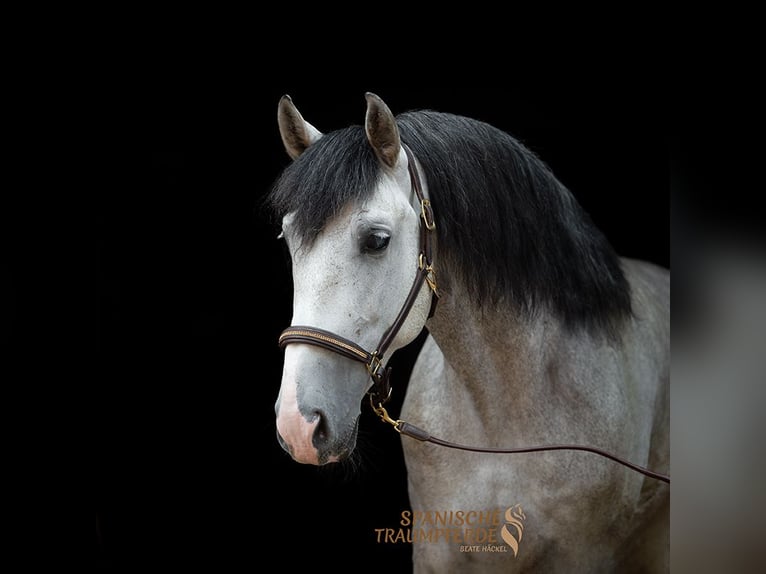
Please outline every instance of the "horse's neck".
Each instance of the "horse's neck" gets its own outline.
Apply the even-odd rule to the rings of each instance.
[[[551,347],[559,336],[559,328],[556,323],[542,317],[528,322],[503,306],[480,310],[473,305],[467,294],[462,294],[458,291],[445,296],[439,304],[437,313],[429,323],[428,328],[450,366],[474,397],[478,404],[495,401],[501,386],[506,393],[510,381],[515,388],[511,391],[518,395],[521,390],[525,398],[535,399],[542,390],[542,383],[550,359],[548,355]]]
[[[486,421],[511,408],[518,425],[529,425],[528,417],[538,419],[556,415],[556,409],[569,409],[561,397],[551,400],[562,380],[578,380],[577,389],[570,397],[587,405],[599,393],[598,382],[582,374],[587,367],[580,361],[583,356],[593,357],[587,338],[573,338],[558,320],[540,311],[533,319],[522,317],[519,313],[501,305],[481,310],[474,305],[470,296],[456,289],[441,299],[435,315],[428,323],[429,331],[458,380],[461,392],[466,391],[479,416]],[[541,409],[547,414],[540,418]]]

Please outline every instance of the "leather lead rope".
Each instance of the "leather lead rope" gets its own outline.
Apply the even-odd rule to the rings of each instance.
[[[594,447],[564,444],[558,445],[547,445],[511,448],[493,448],[469,446],[444,440],[433,436],[426,431],[412,424],[402,420],[395,420],[390,417],[383,406],[372,404],[373,410],[383,421],[392,425],[399,433],[422,442],[427,442],[449,448],[475,452],[495,454],[512,454],[562,450],[570,450],[590,452],[609,459],[646,476],[670,484],[670,476],[653,471],[625,460],[607,451]]]

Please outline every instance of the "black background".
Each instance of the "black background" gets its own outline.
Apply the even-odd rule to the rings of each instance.
[[[282,147],[275,118],[279,96],[288,92],[306,119],[324,132],[363,122],[366,89],[379,94],[395,113],[423,107],[475,117],[512,133],[534,150],[572,191],[621,254],[669,265],[668,157],[654,96],[633,86],[568,93],[533,88],[506,90],[482,86],[401,89],[375,85],[329,88],[276,85],[266,89],[228,90],[226,84],[168,91],[146,85],[123,96],[103,118],[114,144],[102,188],[99,246],[101,372],[95,394],[96,561],[101,567],[200,566],[251,568],[275,558],[296,569],[331,562],[339,567],[361,565],[351,554],[361,549],[365,568],[410,569],[410,546],[376,544],[374,529],[395,526],[401,511],[408,508],[405,472],[398,435],[363,407],[358,464],[319,469],[294,463],[276,443],[274,405],[280,383],[282,354],[275,343],[279,333],[290,322],[292,293],[289,262],[274,225],[259,208],[259,202],[289,160]],[[395,356],[393,414],[397,415],[420,340]]]

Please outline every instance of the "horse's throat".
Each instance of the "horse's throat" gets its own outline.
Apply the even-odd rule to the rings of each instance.
[[[428,324],[429,331],[442,353],[446,362],[468,394],[475,408],[486,413],[497,413],[499,408],[527,409],[545,398],[546,379],[555,368],[557,359],[554,350],[559,331],[557,324],[542,317],[532,321],[516,317],[513,312],[503,309],[481,310],[465,305],[456,305],[449,301],[443,301],[436,315]]]

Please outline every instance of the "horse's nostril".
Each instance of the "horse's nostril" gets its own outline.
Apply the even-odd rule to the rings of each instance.
[[[314,418],[317,422],[317,424],[313,434],[313,443],[316,448],[327,442],[329,435],[329,428],[327,422],[327,420],[322,411],[318,410],[314,412]]]

